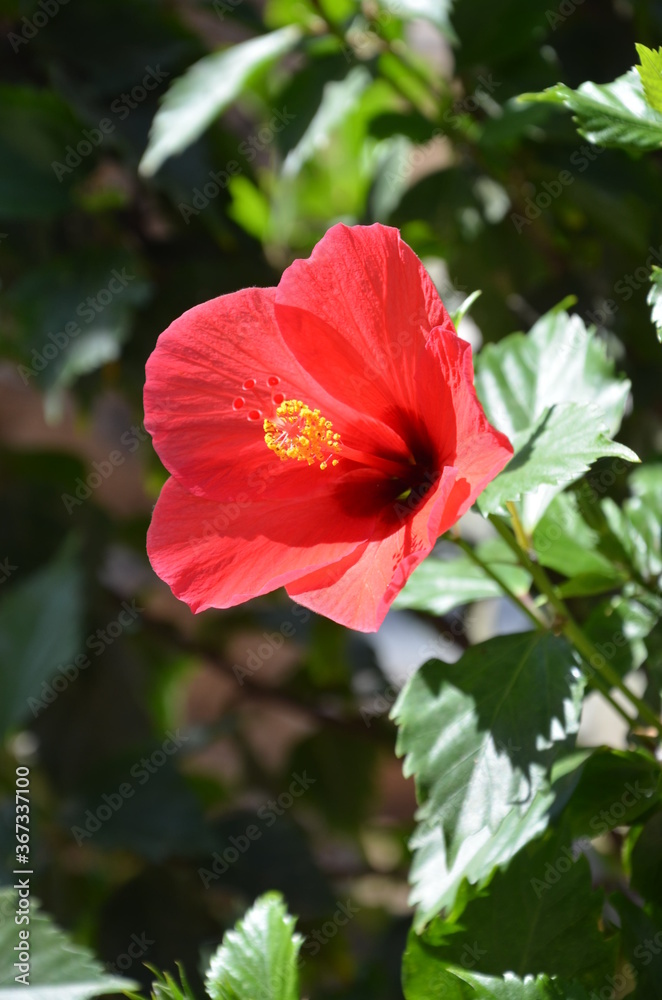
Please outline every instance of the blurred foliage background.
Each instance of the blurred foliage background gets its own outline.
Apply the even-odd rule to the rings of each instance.
[[[233,610],[193,616],[152,573],[144,551],[149,514],[165,476],[141,422],[144,364],[161,330],[197,302],[250,285],[270,285],[335,222],[394,224],[424,261],[451,309],[477,287],[483,292],[464,328],[476,346],[522,328],[570,293],[582,318],[598,325],[633,384],[635,404],[620,436],[645,460],[662,453],[659,351],[646,303],[650,263],[662,263],[661,154],[637,158],[585,144],[567,114],[514,99],[558,82],[611,81],[636,62],[635,40],[656,47],[662,31],[662,2],[620,0],[298,0],[4,0],[0,5],[0,381],[0,782],[0,848],[11,885],[15,765],[31,767],[33,888],[49,912],[114,970],[147,984],[144,960],[169,970],[180,958],[197,990],[202,959],[259,893],[279,888],[308,938],[302,971],[305,995],[400,997],[399,967],[407,929],[407,838],[413,826],[414,790],[402,777],[388,715],[400,680],[450,622],[429,619],[425,633],[410,613],[406,636],[388,623],[377,643],[310,615],[278,593]],[[198,60],[223,49],[236,62],[204,63],[179,86],[181,105],[145,150],[159,99]],[[453,619],[453,642],[464,647],[472,638],[470,618]],[[246,58],[242,42],[262,37]]]

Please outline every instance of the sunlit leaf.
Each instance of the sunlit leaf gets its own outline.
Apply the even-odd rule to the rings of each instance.
[[[169,88],[153,121],[148,144],[140,164],[140,172],[145,176],[152,176],[168,158],[183,151],[200,136],[211,122],[229,106],[259,72],[293,49],[301,37],[301,30],[293,25],[239,44],[205,57],[196,63]]]
[[[662,48],[655,51],[641,44],[636,44],[636,48],[639,55],[641,64],[636,67],[641,79],[646,98],[650,106],[657,112],[662,112]]]
[[[599,457],[609,456],[635,462],[638,458],[629,449],[610,440],[620,426],[630,386],[629,382],[614,375],[614,363],[607,356],[604,346],[576,315],[571,316],[560,307],[542,316],[527,335],[513,334],[494,345],[487,345],[476,358],[476,389],[490,420],[509,437],[515,450],[515,457],[479,498],[478,505],[484,513],[503,512],[505,503],[523,498],[522,518],[527,528],[533,528],[554,496],[568,483],[579,477]]]
[[[506,863],[518,849],[546,826],[545,812],[551,801],[549,770],[556,755],[569,745],[578,726],[583,685],[573,653],[564,640],[535,632],[499,637],[468,649],[455,665],[430,660],[411,678],[392,711],[399,727],[397,753],[405,756],[404,773],[415,776],[419,804],[419,827],[411,843],[416,853],[412,868],[412,902],[419,906],[417,924],[422,925],[443,907],[451,906],[463,878],[478,884],[497,865]]]
[[[576,91],[560,83],[539,93],[521,94],[520,101],[541,101],[564,106],[573,112],[575,123],[580,134],[598,145],[651,150],[662,147],[662,113],[651,107],[646,98],[641,77],[635,68],[608,84],[583,83]]]
[[[3,917],[0,921],[0,1000],[89,1000],[102,994],[123,992],[136,984],[127,979],[107,974],[102,966],[87,949],[74,944],[68,936],[53,923],[50,917],[40,910],[37,901],[32,898],[29,924],[14,922],[14,914],[18,909],[18,893],[13,889],[0,890],[0,907]],[[26,981],[17,981],[16,977],[25,971],[17,968],[21,941],[20,930],[27,930],[29,943]]]
[[[269,893],[259,898],[233,931],[227,931],[222,944],[213,956],[206,977],[206,989],[212,1000],[252,1000],[256,997],[267,997],[271,1000],[299,1000],[297,958],[303,939],[294,931],[295,919],[289,915],[279,894]]]

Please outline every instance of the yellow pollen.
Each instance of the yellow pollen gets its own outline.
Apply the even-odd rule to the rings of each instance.
[[[285,400],[278,406],[273,419],[265,419],[263,424],[265,443],[283,461],[290,459],[307,462],[310,466],[318,462],[321,469],[326,469],[330,461],[332,465],[338,465],[338,460],[332,455],[340,453],[342,446],[339,434],[333,432],[332,423],[321,415],[319,409],[312,410],[300,400]]]

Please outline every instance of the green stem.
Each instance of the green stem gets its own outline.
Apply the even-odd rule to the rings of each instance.
[[[637,709],[640,718],[652,726],[662,735],[662,722],[644,701],[634,694],[623,682],[618,674],[606,661],[574,620],[565,603],[558,595],[543,568],[532,560],[529,555],[519,544],[509,528],[500,517],[490,514],[490,520],[500,535],[517,556],[519,561],[530,573],[539,591],[544,594],[558,615],[561,630],[566,637],[576,648],[589,668],[589,680],[594,672],[608,685],[622,692],[633,707]]]
[[[515,538],[522,549],[528,553],[530,546],[530,541],[520,519],[517,508],[513,502],[507,502],[506,505],[511,517]]]
[[[488,577],[492,579],[513,603],[532,621],[536,628],[540,629],[545,627],[545,624],[539,616],[517,596],[513,590],[479,557],[471,546],[463,538],[450,536],[451,541],[460,547],[475,564],[479,566]]]

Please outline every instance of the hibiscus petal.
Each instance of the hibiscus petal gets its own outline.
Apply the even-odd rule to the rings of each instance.
[[[346,468],[323,470],[293,461],[281,462],[265,445],[263,419],[276,409],[272,398],[277,392],[287,399],[301,399],[312,408],[319,407],[326,418],[333,420],[334,429],[359,428],[364,435],[398,443],[395,433],[357,412],[354,408],[331,398],[300,365],[285,343],[274,318],[274,288],[251,288],[217,298],[188,310],[161,335],[147,363],[147,377],[144,394],[145,425],[166,468],[192,493],[221,501],[237,499],[243,503],[269,495],[273,499],[303,491],[312,496],[327,491],[329,479],[341,477]],[[252,410],[261,414],[258,420],[247,419]],[[243,389],[247,379],[254,380],[254,388]],[[268,384],[278,378],[277,386]]]
[[[446,467],[437,483],[417,509],[399,522],[384,515],[372,536],[365,544],[333,565],[322,568],[287,585],[288,594],[299,603],[350,628],[365,632],[377,631],[393,601],[413,571],[431,551],[438,537],[456,522],[460,506],[466,501],[467,483],[456,485],[457,469]]]
[[[268,399],[274,390],[267,386],[267,379],[277,371],[290,380],[299,376],[300,367],[283,341],[274,318],[273,305],[275,290],[254,288],[223,296],[195,307],[183,314],[160,336],[147,364],[147,377],[144,394],[145,425],[166,468],[192,491],[202,495],[230,498],[246,490],[246,471],[261,468],[269,456],[264,444],[261,420],[249,421],[248,412],[259,409],[255,393],[242,390],[247,378],[255,378],[258,390]],[[236,410],[233,405],[239,398],[244,400],[241,410]],[[278,473],[280,462],[268,464]]]
[[[421,261],[401,239],[398,230],[380,225],[348,227],[339,223],[328,231],[307,260],[297,260],[285,271],[278,286],[275,303],[276,315],[285,340],[299,361],[326,390],[338,399],[355,398],[357,408],[399,431],[406,440],[407,427],[401,425],[402,413],[418,411],[414,376],[419,349],[433,328],[439,326],[452,330],[452,323]]]
[[[331,490],[311,503],[310,498],[304,493],[274,505],[270,499],[246,504],[220,503],[189,494],[173,476],[164,485],[154,511],[147,539],[147,549],[151,564],[158,576],[169,584],[174,594],[197,612],[210,607],[226,608],[271,591],[294,579],[351,554],[373,532],[376,516],[369,513],[356,514],[349,509],[341,492]]]
[[[458,477],[469,482],[469,491],[462,513],[470,506],[485,487],[512,458],[513,449],[507,437],[489,423],[475,393],[471,345],[446,328],[439,328],[433,331],[426,344],[425,357],[419,364],[416,378],[421,410],[431,435],[446,427],[447,431],[444,440],[446,460],[458,468]],[[454,446],[449,448],[449,431],[454,436]]]

